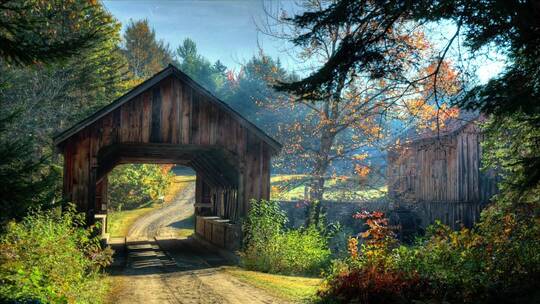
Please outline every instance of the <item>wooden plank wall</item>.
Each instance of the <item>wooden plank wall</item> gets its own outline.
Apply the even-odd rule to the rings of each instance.
[[[492,195],[496,193],[496,179],[493,171],[485,173],[480,171],[481,163],[480,131],[474,123],[470,123],[456,133],[438,138],[421,139],[388,152],[388,184],[390,197],[403,202],[456,202],[487,203]]]
[[[234,157],[237,180],[218,185],[208,180],[202,181],[206,186],[198,190],[198,200],[209,193],[215,203],[211,212],[222,216],[231,217],[235,220],[244,215],[248,209],[250,199],[269,199],[270,162],[272,148],[252,131],[244,126],[231,115],[202,92],[172,75],[130,100],[66,140],[61,147],[64,155],[64,191],[66,199],[75,202],[79,208],[91,215],[100,209],[96,202],[96,197],[100,200],[98,204],[107,201],[103,194],[97,195],[96,183],[100,182],[97,172],[100,167],[106,171],[111,170],[117,160],[111,159],[99,159],[100,151],[116,144],[129,143],[149,144],[154,143],[177,145],[189,144],[204,147],[218,147]],[[203,174],[198,172],[198,177],[204,179],[209,177],[209,172]],[[158,160],[150,157],[146,160],[150,163]],[[210,172],[218,175],[222,172]],[[196,183],[200,188],[202,183]]]

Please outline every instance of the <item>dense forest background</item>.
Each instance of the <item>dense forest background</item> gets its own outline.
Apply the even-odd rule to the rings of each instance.
[[[59,200],[61,185],[61,161],[53,149],[52,140],[53,136],[117,98],[170,64],[174,64],[213,93],[218,96],[246,116],[275,134],[277,129],[276,117],[280,114],[266,111],[256,101],[263,101],[275,94],[268,84],[268,79],[288,77],[278,62],[261,54],[250,59],[237,74],[231,72],[219,62],[212,63],[199,54],[195,42],[187,38],[174,50],[158,38],[147,20],[131,21],[122,37],[120,31],[121,25],[100,6],[96,5],[85,8],[97,15],[94,26],[99,26],[92,41],[78,56],[69,56],[49,63],[33,62],[29,65],[22,65],[17,59],[3,58],[0,63],[0,98],[2,102],[2,115],[1,119],[2,137],[2,194],[13,193],[17,195],[2,196],[2,220],[25,215],[26,208],[12,208],[13,205],[28,206],[35,204],[51,205]],[[55,31],[50,40],[61,40],[63,33]],[[52,11],[61,7],[52,7]]]
[[[157,38],[154,30],[147,20],[132,20],[122,35],[121,25],[98,4],[84,8],[96,15],[94,23],[83,25],[92,29],[91,40],[77,56],[66,56],[60,60],[45,62],[31,57],[19,59],[10,54],[0,61],[0,98],[2,102],[2,158],[5,163],[2,174],[4,193],[24,187],[33,191],[19,190],[15,196],[3,196],[1,204],[3,220],[22,216],[30,205],[39,204],[46,206],[57,203],[61,196],[61,160],[53,149],[52,140],[53,136],[117,98],[170,64],[174,64],[218,97],[285,145],[284,152],[274,163],[274,173],[311,173],[320,176],[351,175],[362,169],[349,161],[356,155],[357,160],[367,164],[365,151],[372,151],[377,164],[383,163],[379,149],[385,146],[369,145],[357,121],[349,122],[350,126],[344,126],[331,147],[325,146],[326,153],[332,151],[327,163],[321,165],[314,161],[313,155],[318,153],[321,144],[322,112],[317,108],[325,108],[325,104],[296,104],[288,94],[277,92],[273,87],[277,82],[298,80],[299,76],[285,70],[279,60],[266,56],[262,50],[244,63],[238,71],[230,70],[220,62],[211,62],[198,51],[196,42],[187,37],[174,48]],[[49,30],[50,41],[63,41],[65,35],[73,35],[64,29],[76,24],[58,24],[59,29]],[[60,23],[63,14],[56,10],[68,8],[55,3],[49,10]],[[21,16],[17,18],[34,18],[34,24],[47,17],[40,15],[39,9],[27,12],[37,16]],[[376,184],[380,186],[380,178],[384,175],[383,166],[374,171],[379,178]],[[14,204],[27,207],[13,209]],[[16,163],[10,163],[10,159],[17,159]]]

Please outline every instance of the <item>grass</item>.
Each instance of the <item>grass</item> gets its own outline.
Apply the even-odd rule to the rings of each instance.
[[[130,210],[118,211],[108,213],[108,232],[111,237],[126,236],[132,224],[140,217],[160,207],[157,204],[152,206]]]
[[[180,229],[178,229],[178,237],[185,238],[186,238],[194,234],[194,229],[182,228]]]
[[[148,204],[139,208],[131,210],[115,211],[108,211],[108,232],[111,237],[126,236],[130,228],[137,219],[152,211],[161,207],[160,204]],[[164,204],[171,203],[175,196],[186,187],[188,182],[194,182],[196,177],[194,176],[183,176],[174,176],[173,181],[167,190],[167,193],[164,198]],[[180,229],[180,236],[188,236],[193,233],[193,229]],[[187,231],[191,230],[191,233]]]
[[[177,227],[178,233],[178,237],[185,238],[186,238],[194,234],[195,216],[194,214],[189,217],[179,222],[178,225],[180,227]]]
[[[178,176],[174,176],[171,184],[167,190],[164,198],[164,202],[166,203],[170,203],[180,191],[184,189],[190,182],[195,182],[196,178],[195,176],[186,176],[180,175]]]
[[[362,187],[358,177],[340,176],[327,179],[325,183],[325,189],[324,200],[346,201],[363,200],[368,200],[380,198],[386,195],[387,190],[386,186],[381,186],[372,188]],[[296,174],[294,175],[275,175],[271,177],[271,199],[276,200],[295,200],[304,199],[305,187],[309,182],[309,176]]]
[[[306,302],[314,297],[318,288],[322,281],[322,279],[309,277],[289,276],[264,273],[245,270],[238,267],[224,267],[225,271],[229,274],[235,277],[241,281],[252,285],[265,291],[274,296],[287,301],[298,302]]]

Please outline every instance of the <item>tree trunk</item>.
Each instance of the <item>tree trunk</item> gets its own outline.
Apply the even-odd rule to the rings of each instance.
[[[326,129],[322,136],[321,141],[321,145],[318,153],[316,156],[316,160],[314,168],[311,174],[310,190],[310,194],[309,201],[319,201],[323,200],[325,179],[326,172],[330,164],[329,156],[332,145],[334,139],[334,135],[329,132]]]

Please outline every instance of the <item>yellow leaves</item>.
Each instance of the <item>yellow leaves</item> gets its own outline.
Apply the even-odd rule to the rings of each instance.
[[[348,251],[351,257],[352,258],[354,259],[358,257],[358,240],[355,238],[351,237],[348,241]]]
[[[365,160],[368,156],[368,154],[367,153],[363,153],[361,154],[357,154],[353,155],[353,160],[361,161]]]
[[[366,178],[370,172],[370,168],[368,166],[360,164],[356,164],[354,170],[357,175],[361,178]]]
[[[450,119],[454,119],[458,117],[460,112],[458,108],[450,108],[445,104],[440,105],[440,106],[428,104],[425,100],[421,99],[413,99],[405,101],[405,104],[409,112],[409,114],[418,118],[418,123],[417,128],[421,130],[428,129],[434,131],[438,129],[444,129]]]
[[[130,79],[123,82],[121,86],[123,90],[127,91],[133,88],[138,85],[144,81],[142,78],[131,78],[130,76]]]

